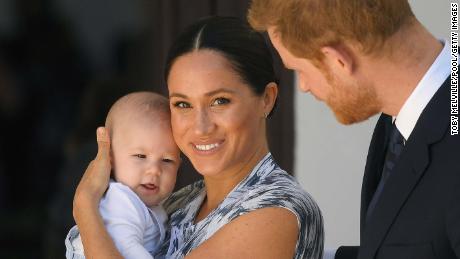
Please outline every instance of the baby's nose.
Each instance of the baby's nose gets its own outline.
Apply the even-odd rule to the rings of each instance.
[[[161,173],[161,168],[159,164],[160,163],[153,162],[149,164],[147,168],[146,173],[149,175],[154,175],[159,176]]]

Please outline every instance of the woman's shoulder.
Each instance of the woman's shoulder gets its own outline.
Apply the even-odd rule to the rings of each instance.
[[[295,258],[320,258],[323,247],[323,220],[321,212],[318,205],[310,194],[304,190],[294,177],[288,174],[280,168],[276,168],[271,173],[260,179],[259,183],[247,191],[243,201],[241,202],[239,215],[259,209],[268,208],[283,208],[288,210],[296,216],[299,229],[299,234]]]
[[[175,192],[170,195],[163,204],[163,206],[169,216],[175,211],[180,208],[182,208],[193,200],[197,198],[197,197],[202,191],[204,187],[204,183],[202,179],[198,181],[186,186]]]
[[[315,201],[309,193],[305,191],[299,183],[293,177],[283,170],[279,168],[276,168],[269,174],[259,180],[259,183],[246,190],[242,203],[244,205],[250,205],[257,209],[265,207],[281,207],[293,210],[298,214],[304,214],[306,213],[316,215],[320,215],[319,207],[317,205]]]
[[[270,153],[256,166],[255,171],[237,188],[238,193],[235,195],[242,197],[238,200],[249,209],[259,209],[265,207],[283,207],[291,210],[295,210],[297,215],[307,211],[313,214],[319,214],[319,208],[314,200],[302,187],[293,176],[290,175],[278,165]]]

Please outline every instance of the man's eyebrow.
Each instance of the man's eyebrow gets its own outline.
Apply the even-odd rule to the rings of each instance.
[[[232,94],[236,92],[235,91],[231,89],[225,88],[221,88],[205,93],[205,96],[211,96],[215,95],[219,93],[228,93]],[[168,96],[171,98],[171,97],[175,97],[187,99],[188,98],[187,95],[180,93],[172,93]]]

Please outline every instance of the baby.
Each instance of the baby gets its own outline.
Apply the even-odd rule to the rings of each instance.
[[[170,123],[169,101],[164,97],[150,92],[135,92],[127,95],[118,100],[111,108],[108,114],[105,125],[110,135],[111,147],[112,180],[107,191],[100,203],[99,210],[104,221],[106,227],[120,253],[126,258],[152,258],[154,253],[159,249],[165,236],[167,216],[161,205],[162,201],[168,197],[174,188],[177,172],[180,162],[180,152],[173,139]],[[65,241],[67,250],[66,258],[84,258],[84,252],[77,226],[74,226],[69,232]]]

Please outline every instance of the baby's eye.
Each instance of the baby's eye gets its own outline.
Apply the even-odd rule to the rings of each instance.
[[[137,158],[144,159],[146,158],[146,155],[142,154],[134,154],[136,155],[132,155]]]
[[[174,103],[173,106],[175,107],[184,109],[185,108],[191,108],[191,105],[189,103],[182,101],[178,101]]]
[[[224,105],[230,103],[230,100],[228,98],[224,98],[222,97],[220,98],[216,98],[212,104],[213,105]]]
[[[175,160],[167,158],[163,158],[162,161],[168,163],[174,163],[175,161]]]

